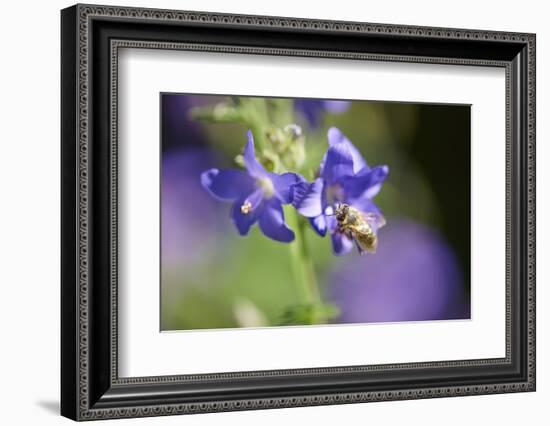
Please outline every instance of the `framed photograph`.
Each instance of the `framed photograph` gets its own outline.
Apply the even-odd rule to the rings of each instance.
[[[486,394],[535,390],[535,35],[502,32],[84,5],[77,5],[61,11],[62,85],[62,342],[61,413],[69,419],[84,420]]]

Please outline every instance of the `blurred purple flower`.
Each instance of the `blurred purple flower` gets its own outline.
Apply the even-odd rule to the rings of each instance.
[[[294,104],[297,111],[302,114],[308,125],[312,128],[316,128],[320,126],[323,114],[327,111],[333,113],[342,113],[348,110],[351,104],[352,103],[349,101],[325,100],[319,99],[296,99]]]
[[[187,146],[192,144],[196,146],[202,146],[204,133],[201,127],[200,123],[191,119],[189,113],[192,108],[205,102],[203,98],[191,95],[169,94],[164,94],[161,96],[162,108],[162,137],[163,151],[165,152],[171,149],[177,149],[184,140]]]
[[[328,130],[328,139],[329,147],[321,163],[320,172],[320,177],[313,182],[300,182],[293,186],[291,193],[293,206],[304,216],[308,217],[312,226],[320,236],[324,236],[328,229],[331,235],[334,253],[338,255],[349,253],[353,246],[353,241],[339,230],[337,221],[333,214],[336,206],[342,203],[346,203],[364,213],[373,213],[377,215],[382,214],[372,199],[380,190],[382,185],[388,174],[389,170],[387,166],[378,166],[370,168],[355,146],[345,136],[339,129],[333,127]]]
[[[241,236],[247,235],[252,225],[259,221],[260,230],[268,237],[279,242],[290,242],[294,240],[294,232],[285,224],[282,204],[290,204],[290,187],[304,178],[294,173],[277,174],[269,172],[256,160],[252,132],[248,131],[248,140],[243,154],[246,171],[232,169],[226,170],[210,169],[201,174],[201,183],[213,196],[221,200],[233,202],[231,213],[233,221]]]
[[[204,251],[215,236],[219,213],[214,200],[206,194],[200,184],[199,177],[202,171],[213,164],[213,159],[207,149],[182,148],[163,152],[162,163],[161,206],[161,239],[162,261],[171,264],[189,263],[201,258]]]
[[[460,319],[470,318],[470,309],[462,288],[462,275],[453,251],[438,233],[424,226],[408,220],[392,220],[392,226],[380,231],[381,237],[376,257],[352,257],[337,266],[330,275],[329,296],[341,309],[342,314],[338,321],[340,323],[418,321],[425,320]]]

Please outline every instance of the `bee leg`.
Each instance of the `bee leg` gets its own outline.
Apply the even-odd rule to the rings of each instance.
[[[355,238],[354,240],[355,244],[360,255],[364,255],[366,252],[361,246],[357,240]]]
[[[348,229],[342,229],[341,231],[344,235],[350,239],[354,239],[352,232]]]

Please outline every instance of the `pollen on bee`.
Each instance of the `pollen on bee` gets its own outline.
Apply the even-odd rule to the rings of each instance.
[[[241,206],[241,212],[246,215],[247,214],[249,214],[252,209],[252,204],[247,199]]]

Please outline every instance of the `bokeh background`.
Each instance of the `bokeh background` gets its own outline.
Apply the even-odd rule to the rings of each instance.
[[[330,323],[358,323],[466,319],[470,318],[470,107],[466,105],[426,104],[362,101],[351,101],[344,104],[299,99],[289,100],[294,106],[294,122],[300,125],[306,135],[307,160],[316,165],[327,147],[326,132],[331,125],[340,128],[361,152],[370,165],[387,164],[390,170],[389,178],[375,200],[384,213],[388,224],[379,231],[379,245],[376,255],[358,255],[356,251],[341,257],[333,256],[329,237],[322,238],[308,229],[306,235],[324,300],[337,306],[340,313]],[[271,326],[280,324],[286,308],[296,304],[301,294],[293,279],[288,246],[268,239],[254,226],[247,238],[238,235],[229,217],[230,204],[215,200],[200,186],[200,173],[209,168],[235,168],[234,159],[244,147],[246,128],[240,124],[202,122],[192,118],[192,112],[198,108],[223,104],[229,97],[162,93],[161,99],[162,178],[161,185],[161,330],[175,330]]]

